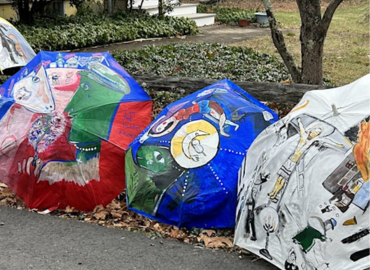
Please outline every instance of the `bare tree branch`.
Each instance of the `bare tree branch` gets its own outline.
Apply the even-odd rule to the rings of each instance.
[[[291,75],[294,82],[299,83],[301,82],[301,73],[296,64],[291,54],[288,50],[285,43],[284,37],[282,31],[280,31],[275,18],[272,8],[270,0],[262,0],[268,17],[271,33],[272,39],[274,44],[282,58],[288,70]]]
[[[322,21],[321,26],[324,31],[327,32],[334,14],[339,5],[344,1],[342,0],[332,0],[329,4],[325,11],[321,23]],[[326,37],[326,32],[325,35]]]

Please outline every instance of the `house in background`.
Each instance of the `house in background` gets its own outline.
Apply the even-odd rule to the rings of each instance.
[[[188,4],[184,3],[174,7],[173,11],[166,14],[167,16],[184,17],[194,20],[198,26],[211,25],[215,23],[215,18],[216,14],[210,13],[197,13],[197,7],[198,3],[192,3]],[[47,7],[49,15],[69,16],[76,14],[77,10],[75,7],[71,7],[69,0],[49,0],[50,2],[48,7]],[[8,0],[0,0],[0,17],[1,17],[9,21],[17,21],[18,19],[17,13],[12,9],[11,4]],[[153,15],[158,13],[158,0],[135,0],[133,4],[133,9],[138,9],[140,4],[142,4],[141,9],[145,10],[148,14]],[[127,3],[125,0],[96,0],[94,1],[103,3],[104,9],[108,11],[109,13],[116,10],[123,9]],[[203,2],[206,0],[199,0],[199,2]],[[175,0],[165,0],[170,2]]]
[[[11,4],[9,1],[5,0],[0,0],[0,17],[1,17],[7,20],[16,20],[17,16],[16,12],[12,9]]]
[[[55,1],[50,1],[50,3],[48,7],[47,7],[51,12],[51,14],[63,16],[65,15],[67,16],[72,15],[76,13],[76,8],[70,6],[70,1],[68,0],[59,0],[57,1],[53,0]],[[0,0],[0,17],[1,17],[9,21],[17,21],[18,19],[17,13],[12,8],[11,4],[12,3],[7,0]]]

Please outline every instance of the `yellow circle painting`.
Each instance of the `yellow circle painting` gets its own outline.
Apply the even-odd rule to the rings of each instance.
[[[200,167],[206,164],[214,158],[218,151],[219,145],[219,135],[217,129],[210,123],[204,120],[198,120],[196,121],[190,122],[184,125],[176,132],[171,141],[171,153],[173,157],[179,165],[185,168],[195,168]]]

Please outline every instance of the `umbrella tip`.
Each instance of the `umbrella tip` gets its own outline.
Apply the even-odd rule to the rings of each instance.
[[[330,105],[332,106],[333,115],[336,116],[340,115],[339,114],[339,113],[336,106],[335,105],[335,104]]]

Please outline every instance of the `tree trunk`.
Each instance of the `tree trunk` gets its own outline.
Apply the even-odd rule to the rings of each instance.
[[[320,27],[321,17],[321,13],[320,0],[296,0],[300,11],[301,21],[300,39],[301,45],[302,67],[302,82],[309,84],[322,84],[322,71],[323,49],[324,41],[323,32]]]
[[[262,0],[268,17],[273,41],[275,46],[278,50],[294,82],[299,83],[322,85],[323,81],[323,67],[322,63],[323,59],[323,48],[325,39],[334,13],[337,8],[344,0],[331,0],[322,17],[321,14],[321,0],[296,0],[299,9],[301,20],[301,27],[300,34],[302,66],[301,71],[296,65],[290,52],[287,50],[282,32],[278,28],[270,0]]]
[[[17,2],[16,9],[19,17],[19,21],[22,23],[29,25],[31,25],[33,22],[33,17],[31,16],[30,9],[30,4],[29,0],[17,0]]]
[[[44,15],[44,13],[45,7],[51,2],[47,2],[46,0],[34,0],[32,4],[31,11],[30,11],[32,16],[36,15],[34,14]]]
[[[164,14],[164,0],[158,0],[158,14],[159,16],[163,16]]]
[[[343,0],[332,0],[326,10],[323,17],[321,17],[321,0],[297,0],[301,18],[301,30],[300,35],[302,63],[302,83],[319,85],[323,83],[323,50],[325,38],[334,13],[336,9]]]
[[[20,22],[28,25],[32,25],[34,22],[34,15],[37,14],[41,14],[43,13],[46,6],[49,2],[45,0],[17,0],[17,1],[12,4],[14,5],[16,9],[19,16],[19,20]]]

